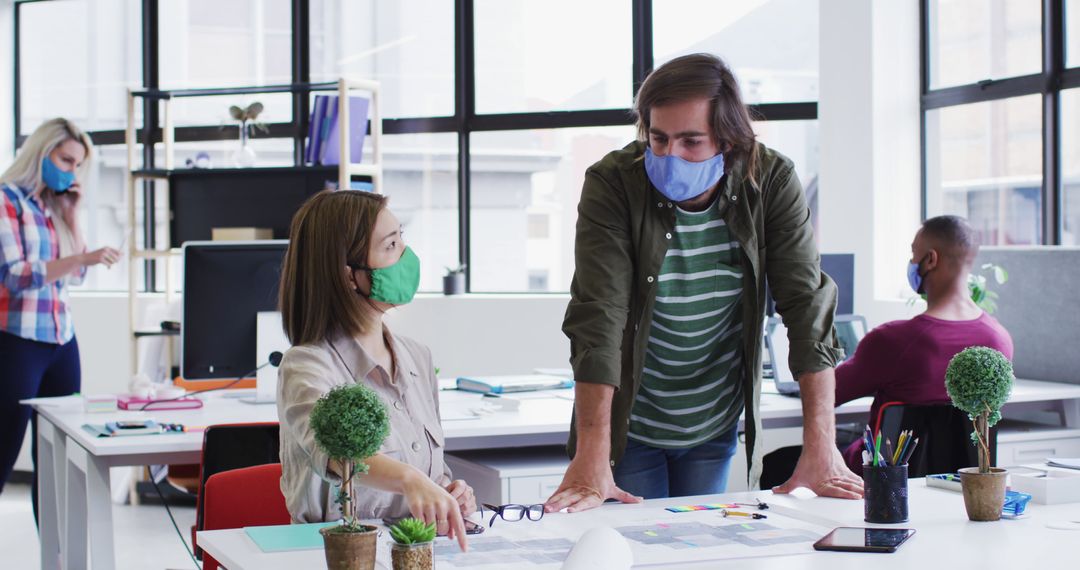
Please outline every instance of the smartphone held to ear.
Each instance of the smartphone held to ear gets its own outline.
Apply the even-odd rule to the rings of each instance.
[[[894,552],[902,544],[915,533],[914,529],[870,528],[838,527],[813,545],[815,550],[824,551],[869,552],[889,553]]]

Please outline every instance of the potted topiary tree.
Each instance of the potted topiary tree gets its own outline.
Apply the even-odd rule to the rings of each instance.
[[[369,570],[375,567],[377,527],[360,524],[354,515],[352,506],[353,480],[358,473],[367,473],[368,467],[364,460],[378,452],[389,431],[388,415],[384,404],[372,390],[360,384],[335,388],[318,400],[310,415],[311,426],[314,432],[316,444],[324,450],[340,471],[341,481],[337,498],[343,514],[343,524],[320,529],[324,539],[328,570]]]
[[[1000,408],[1008,401],[1013,381],[1013,371],[1011,363],[1002,353],[988,347],[969,347],[955,356],[948,365],[945,380],[946,388],[954,406],[967,413],[976,428],[971,436],[973,443],[978,446],[979,466],[961,469],[960,474],[965,505],[970,521],[995,521],[1000,519],[1006,488],[1006,470],[990,466],[989,429],[1001,419]]]
[[[426,523],[414,518],[406,518],[393,525],[390,529],[390,534],[394,541],[391,551],[393,570],[431,570],[433,566],[433,542],[436,535],[436,527],[434,523]]]

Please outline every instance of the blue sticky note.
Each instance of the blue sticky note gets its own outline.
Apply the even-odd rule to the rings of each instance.
[[[298,524],[266,526],[244,527],[244,531],[256,544],[262,551],[266,553],[288,551],[318,549],[324,547],[323,538],[319,532],[321,528],[340,524],[340,522],[326,522],[322,523]]]

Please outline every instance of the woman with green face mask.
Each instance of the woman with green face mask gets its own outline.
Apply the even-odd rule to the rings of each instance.
[[[316,444],[308,419],[315,402],[333,388],[361,382],[376,392],[386,405],[390,416],[390,434],[377,455],[366,461],[370,472],[357,478],[359,490],[353,500],[354,516],[361,519],[416,517],[436,524],[440,534],[452,535],[465,548],[464,518],[476,511],[472,488],[460,480],[453,480],[444,459],[444,438],[438,411],[438,387],[429,349],[411,339],[391,333],[382,320],[386,310],[410,302],[419,286],[419,258],[405,245],[401,223],[386,207],[386,196],[349,190],[319,193],[302,206],[293,218],[280,287],[280,307],[285,331],[292,345],[280,364],[277,404],[281,431],[282,488],[294,523],[336,520],[342,516],[334,490],[341,470]]]

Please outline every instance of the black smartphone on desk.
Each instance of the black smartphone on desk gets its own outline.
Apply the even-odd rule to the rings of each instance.
[[[815,550],[824,551],[867,552],[892,553],[915,533],[915,529],[869,528],[839,527],[818,541],[813,546]]]

